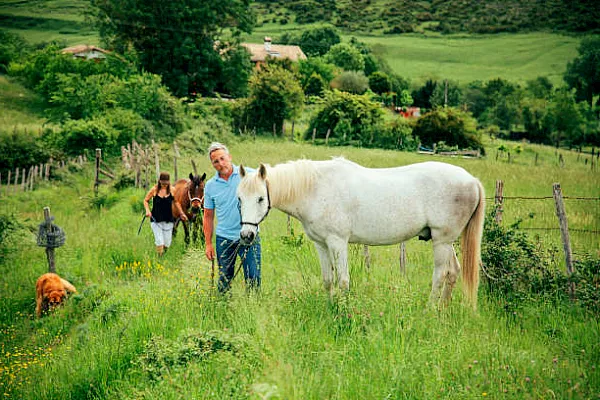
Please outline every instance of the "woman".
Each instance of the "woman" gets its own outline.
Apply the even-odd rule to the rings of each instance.
[[[151,227],[154,233],[156,247],[158,255],[162,256],[171,244],[174,221],[172,210],[174,200],[172,192],[173,189],[170,183],[170,178],[169,173],[161,171],[157,185],[151,188],[144,199],[144,205],[147,217],[151,217]],[[152,211],[150,211],[149,204],[150,199],[152,199]],[[181,208],[177,202],[176,207]]]

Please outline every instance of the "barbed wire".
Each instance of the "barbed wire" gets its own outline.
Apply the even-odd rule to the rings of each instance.
[[[555,198],[552,196],[531,197],[525,196],[501,196],[500,198],[504,200],[552,200]],[[566,196],[561,197],[566,200],[577,200],[596,201],[600,201],[600,197],[586,197]],[[486,200],[496,200],[498,197],[486,197]]]

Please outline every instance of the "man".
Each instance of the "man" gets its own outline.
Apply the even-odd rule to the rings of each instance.
[[[213,262],[215,258],[215,248],[212,241],[213,232],[216,233],[216,255],[219,266],[219,277],[218,288],[221,293],[228,291],[235,272],[235,263],[238,255],[242,261],[244,274],[247,285],[251,288],[259,288],[261,283],[261,247],[258,235],[252,245],[244,246],[240,244],[241,217],[239,210],[239,203],[236,191],[240,181],[239,167],[232,164],[232,157],[225,145],[215,142],[209,146],[208,153],[211,163],[218,173],[205,184],[204,211],[203,225],[206,247],[206,257]],[[214,218],[216,213],[218,223],[215,230]]]

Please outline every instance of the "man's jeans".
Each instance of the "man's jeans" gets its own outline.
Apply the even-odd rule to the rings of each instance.
[[[232,240],[217,236],[216,239],[216,250],[219,267],[219,275],[218,290],[222,293],[228,291],[235,273],[235,266],[238,255],[242,261],[243,269],[246,282],[248,288],[259,288],[261,284],[261,253],[260,236],[257,235],[253,243],[249,246],[241,245],[239,240]]]

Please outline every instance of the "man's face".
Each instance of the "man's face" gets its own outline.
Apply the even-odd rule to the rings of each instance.
[[[223,149],[219,149],[214,151],[210,154],[211,163],[216,170],[221,176],[229,176],[233,171],[233,166],[231,161],[232,159],[231,155],[226,153]]]

